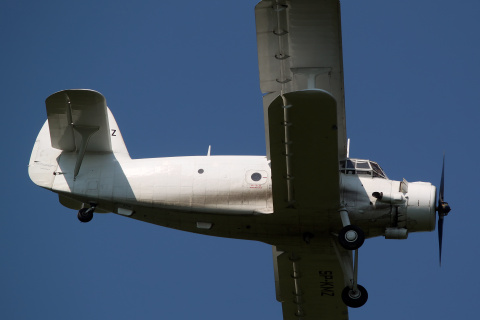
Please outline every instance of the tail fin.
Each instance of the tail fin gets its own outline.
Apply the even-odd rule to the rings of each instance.
[[[66,151],[80,151],[85,147],[85,151],[102,152],[118,152],[123,153],[127,152],[123,140],[119,134],[118,127],[111,113],[106,105],[106,101],[103,95],[93,90],[65,90],[53,94],[46,99],[46,106],[50,132],[52,147]]]
[[[30,178],[37,184],[43,187],[51,188],[55,171],[58,165],[57,158],[62,152],[77,153],[74,175],[76,177],[80,169],[85,153],[92,152],[98,152],[105,153],[110,152],[129,157],[128,152],[117,124],[111,112],[106,105],[106,99],[99,93],[92,90],[78,89],[74,90],[65,90],[53,94],[46,99],[47,119],[38,136],[30,159],[29,170]]]

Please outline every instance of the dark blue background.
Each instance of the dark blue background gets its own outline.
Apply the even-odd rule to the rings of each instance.
[[[70,88],[91,88],[103,93],[119,125],[132,158],[196,155],[204,155],[211,143],[213,155],[265,155],[263,115],[257,64],[253,1],[4,1],[0,2],[0,77],[2,114],[0,118],[1,156],[0,263],[0,318],[5,319],[253,319],[282,319],[281,305],[275,301],[271,247],[260,243],[207,237],[175,231],[109,214],[96,216],[90,224],[79,224],[75,212],[61,206],[54,194],[35,186],[28,178],[27,165],[36,136],[46,118],[44,99],[53,92]],[[378,160],[391,179],[439,183],[443,151],[446,152],[446,197],[453,209],[445,224],[443,265],[439,269],[437,233],[411,234],[408,240],[369,239],[360,251],[359,281],[369,290],[369,301],[364,308],[349,311],[351,319],[472,319],[477,316],[479,251],[476,238],[480,221],[478,210],[478,129],[480,92],[479,61],[480,4],[476,1],[406,1],[343,0],[342,5],[347,131],[351,141],[350,156]]]

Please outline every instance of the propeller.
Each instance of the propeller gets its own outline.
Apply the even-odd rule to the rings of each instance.
[[[443,228],[444,222],[444,218],[451,210],[451,209],[448,203],[444,201],[444,176],[445,158],[445,154],[443,158],[442,172],[439,192],[438,203],[436,209],[438,213],[438,229],[439,251],[439,262],[441,266],[442,250]]]

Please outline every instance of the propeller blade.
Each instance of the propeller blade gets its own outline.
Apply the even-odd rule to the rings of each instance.
[[[443,230],[444,221],[444,217],[449,213],[451,209],[448,203],[444,201],[444,179],[445,157],[445,153],[443,157],[442,172],[439,191],[438,203],[436,210],[438,213],[438,229],[439,251],[439,262],[441,267],[442,250]]]
[[[444,176],[445,158],[445,153],[443,157],[442,172],[440,185],[439,196],[438,203],[438,207],[441,207],[441,204],[444,200]]]
[[[444,218],[443,216],[439,216],[438,223],[438,231],[439,249],[439,263],[441,267],[442,253],[442,246],[443,232]]]

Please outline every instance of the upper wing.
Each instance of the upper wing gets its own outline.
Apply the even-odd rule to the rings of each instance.
[[[110,136],[110,129],[106,101],[102,94],[92,90],[65,90],[50,95],[46,100],[46,106],[52,147],[66,151],[78,151],[84,146],[86,151],[98,151],[111,152],[112,148]]]
[[[341,298],[341,293],[346,284],[340,261],[351,261],[351,253],[337,247],[337,255],[330,235],[333,230],[340,230],[342,225],[338,211],[340,204],[339,177],[339,160],[346,158],[346,141],[340,11],[339,0],[263,0],[256,7],[257,38],[261,89],[264,94],[264,102],[267,154],[271,161],[274,214],[272,218],[282,221],[289,226],[281,246],[274,247],[274,258],[277,299],[282,302],[284,319],[348,319],[347,308]],[[312,236],[314,241],[308,245],[292,244],[302,234],[307,243]],[[289,246],[289,235],[293,241]]]
[[[257,4],[255,9],[256,19],[258,55],[260,74],[260,85],[263,93],[269,93],[264,96],[264,108],[266,127],[268,129],[268,119],[267,114],[269,105],[279,94],[295,91],[314,88],[326,90],[332,94],[337,103],[338,151],[338,155],[340,159],[346,158],[346,140],[344,94],[340,7],[339,0],[278,0],[274,1],[264,0]],[[270,156],[268,130],[266,133],[267,155]]]
[[[343,320],[348,319],[348,310],[341,298],[342,291],[345,286],[344,276],[332,243],[325,239],[322,246],[308,247],[289,247],[285,248],[273,247],[273,255],[277,301],[282,302],[283,316],[284,320],[296,320],[301,319],[305,320],[316,319]]]

